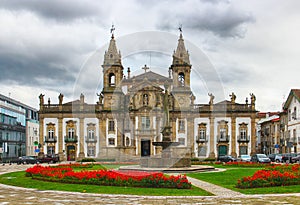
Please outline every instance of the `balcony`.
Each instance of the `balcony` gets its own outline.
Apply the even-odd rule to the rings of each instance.
[[[65,143],[77,143],[78,141],[78,136],[65,136],[64,139],[65,139]]]
[[[238,136],[237,142],[238,141],[240,143],[248,143],[250,140],[250,136]]]
[[[196,142],[199,143],[204,143],[208,142],[208,136],[197,136],[196,138]]]
[[[45,141],[44,139],[45,143],[56,143],[57,141],[57,136],[49,137],[51,136],[46,136],[44,137]]]
[[[218,135],[217,138],[217,142],[220,143],[228,143],[230,138],[230,136],[228,135]]]
[[[86,136],[85,137],[85,142],[88,143],[97,143],[97,138],[95,135],[93,138]]]
[[[140,129],[136,130],[136,135],[142,136],[155,135],[156,134],[156,130],[152,129]]]

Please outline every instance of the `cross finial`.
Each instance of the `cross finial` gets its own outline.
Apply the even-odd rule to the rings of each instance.
[[[180,32],[181,34],[182,32],[182,24],[180,24],[178,28],[178,29]]]
[[[150,67],[147,67],[146,63],[144,67],[141,68],[145,71],[145,74],[149,68]]]
[[[114,32],[115,28],[113,23],[112,26],[110,30],[110,31],[112,35],[112,39],[114,36]]]

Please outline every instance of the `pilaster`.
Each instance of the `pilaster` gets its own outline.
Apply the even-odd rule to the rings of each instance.
[[[255,124],[255,114],[252,114],[251,119],[251,151],[250,155],[252,155],[256,153],[256,139]]]
[[[210,140],[209,138],[210,149],[209,158],[213,158],[214,160],[215,156],[215,148],[214,133],[214,126],[215,118],[212,116],[211,115],[209,119],[210,121],[210,138],[209,136]]]
[[[64,118],[60,117],[58,119],[58,150],[59,148],[58,152],[60,160],[60,161],[64,161],[65,160],[65,156],[63,150],[63,144],[64,142],[63,137],[64,139],[63,134],[63,119]]]
[[[231,156],[236,157],[237,157],[236,148],[236,116],[232,116],[231,119],[231,136],[232,134],[231,139]]]
[[[85,156],[84,151],[84,118],[80,118],[79,121],[80,121],[79,126],[79,136],[80,134],[79,139],[80,139],[79,142],[79,151],[78,160],[82,160]]]

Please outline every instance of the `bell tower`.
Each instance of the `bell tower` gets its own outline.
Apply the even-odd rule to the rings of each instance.
[[[172,66],[171,64],[170,69],[172,72],[173,80],[173,84],[172,95],[174,96],[175,100],[174,105],[174,109],[185,109],[189,108],[191,104],[193,104],[194,97],[190,88],[190,80],[191,66],[189,56],[189,54],[185,47],[181,27],[179,28],[180,34],[176,51],[175,52],[174,50]],[[186,100],[189,99],[191,100]]]
[[[115,39],[114,38],[114,31],[115,29],[113,25],[111,31],[112,34],[108,49],[109,50],[105,51],[104,57],[104,61],[102,66],[103,70],[103,88],[102,92],[104,101],[103,104],[104,109],[114,109],[119,108],[121,100],[122,93],[121,86],[121,82],[123,78],[123,67],[121,61],[121,55],[120,51],[118,52]]]

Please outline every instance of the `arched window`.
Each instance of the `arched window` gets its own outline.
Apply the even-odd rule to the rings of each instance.
[[[109,76],[109,86],[115,86],[115,77],[114,73],[110,73]]]
[[[180,72],[178,75],[178,81],[180,86],[184,86],[185,82],[185,78],[184,73]]]

